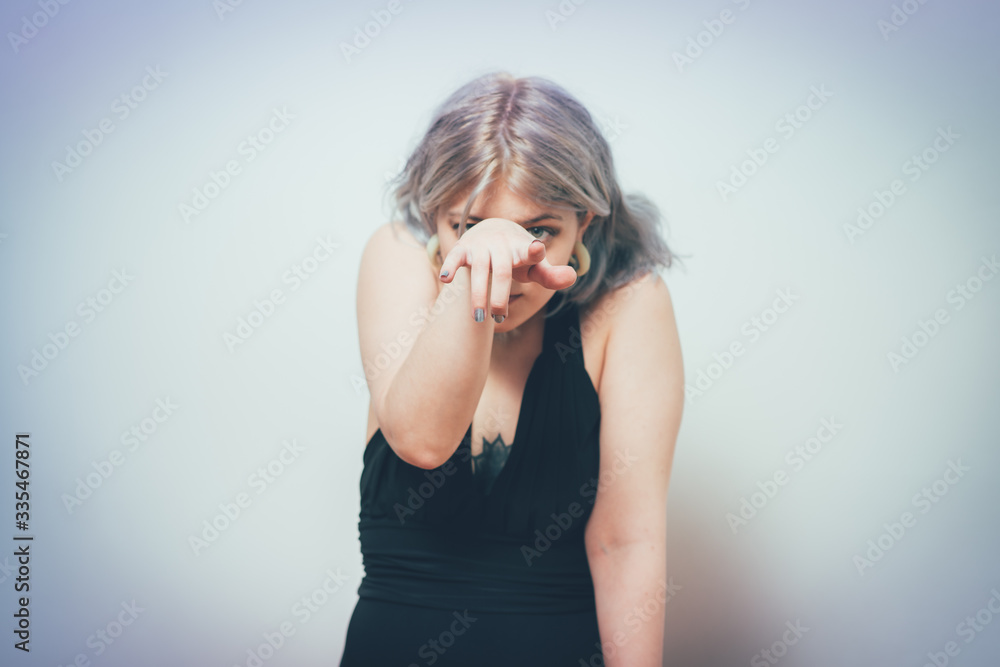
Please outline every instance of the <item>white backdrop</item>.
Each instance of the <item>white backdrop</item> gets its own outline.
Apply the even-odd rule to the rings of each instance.
[[[663,209],[671,248],[689,258],[663,274],[675,301],[689,391],[669,494],[669,571],[675,588],[667,608],[666,665],[994,665],[1000,650],[997,331],[1000,324],[996,170],[1000,11],[994,3],[891,1],[833,3],[532,1],[481,4],[405,0],[343,3],[186,0],[175,2],[13,0],[0,9],[3,143],[0,212],[2,507],[0,594],[8,628],[17,610],[15,535],[30,535],[30,654],[18,651],[8,630],[0,654],[4,665],[336,665],[362,573],[356,527],[367,401],[356,334],[355,289],[361,247],[386,218],[385,184],[425,129],[434,105],[472,77],[496,69],[551,78],[580,98],[603,123],[624,189],[646,193]],[[30,521],[26,532],[15,527],[15,439],[30,432]],[[283,628],[290,631],[275,651],[265,641]]]

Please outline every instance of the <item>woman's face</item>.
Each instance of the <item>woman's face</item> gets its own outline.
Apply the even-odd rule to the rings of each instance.
[[[466,226],[468,231],[479,221],[491,218],[503,218],[522,225],[530,234],[546,245],[546,258],[551,265],[567,265],[577,240],[581,239],[594,214],[589,212],[578,222],[577,213],[572,210],[548,207],[521,197],[509,189],[505,182],[501,181],[479,195],[470,208]],[[522,283],[512,279],[510,290],[511,298],[506,319],[500,324],[494,324],[494,331],[500,333],[515,329],[536,314],[553,296],[554,291],[534,282]],[[470,191],[456,198],[437,218],[437,232],[439,237],[441,258],[446,257],[458,240],[458,228]]]

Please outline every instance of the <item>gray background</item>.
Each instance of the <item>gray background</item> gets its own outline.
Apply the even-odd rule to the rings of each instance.
[[[588,105],[611,141],[622,186],[651,196],[668,220],[668,241],[687,263],[663,273],[674,301],[691,389],[679,437],[669,499],[669,572],[677,589],[667,606],[666,664],[753,665],[796,622],[807,629],[779,665],[923,665],[954,640],[953,666],[993,665],[1000,654],[1000,621],[984,608],[999,587],[997,476],[999,280],[974,281],[984,259],[997,258],[997,5],[970,1],[916,3],[882,2],[555,2],[469,3],[410,0],[349,59],[342,50],[388,3],[246,2],[224,8],[211,0],[153,3],[16,1],[0,9],[1,46],[0,341],[0,476],[5,545],[13,534],[13,439],[19,429],[32,433],[32,652],[22,656],[4,631],[3,664],[66,665],[82,654],[96,665],[238,665],[285,621],[296,630],[264,665],[336,665],[362,573],[357,536],[358,489],[367,405],[355,321],[356,276],[363,243],[387,217],[383,187],[422,134],[434,106],[463,82],[493,69],[552,78]],[[212,542],[193,549],[191,539],[242,493],[251,501]],[[239,345],[225,339],[276,288],[284,301]],[[231,159],[240,170],[196,216],[181,212]],[[862,234],[848,228],[897,178],[905,189]],[[940,308],[948,318],[904,365],[890,361]],[[69,171],[52,166],[100,127],[104,118],[114,127]],[[250,161],[245,139],[267,127],[276,108],[293,116]],[[34,376],[19,370],[73,322],[80,327]],[[93,639],[132,602],[143,610],[110,646]],[[120,463],[84,500],[66,502],[117,449]],[[0,597],[9,628],[15,597],[9,557],[0,556]],[[741,168],[753,175],[725,197],[718,186]],[[339,247],[324,262],[308,263],[320,237]],[[842,425],[826,444],[810,443],[826,418]],[[882,535],[906,511],[914,517],[899,540]],[[744,500],[760,505],[743,526],[732,523]],[[766,145],[777,148],[759,168],[742,163]],[[859,563],[879,540],[890,548],[869,567]],[[768,313],[780,290],[794,296],[785,313]],[[806,445],[820,450],[801,466],[788,457]],[[299,285],[285,275],[296,263],[313,270]],[[272,463],[291,440],[299,450],[287,465]],[[938,154],[933,141],[949,128],[956,139]],[[282,473],[264,485],[254,472],[269,465]],[[145,441],[122,440],[122,433],[146,426]],[[965,618],[993,620],[970,636]],[[926,171],[906,163],[930,148]],[[156,423],[157,400],[178,406]],[[935,487],[951,464],[968,469]],[[980,289],[960,307],[954,289]],[[323,599],[305,619],[299,600]],[[787,483],[754,496],[776,474]],[[318,596],[330,572],[342,582]],[[723,367],[734,341],[745,351]],[[829,95],[804,108],[814,87]],[[778,122],[799,113],[794,133]],[[101,298],[101,313],[77,305]],[[139,99],[125,116],[122,95]],[[925,486],[938,502],[919,500]]]

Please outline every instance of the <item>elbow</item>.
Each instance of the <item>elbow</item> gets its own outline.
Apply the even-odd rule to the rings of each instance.
[[[659,545],[665,549],[665,535],[663,540],[659,540],[642,531],[632,532],[617,530],[586,530],[585,535],[585,549],[589,559],[594,559],[612,556],[629,556],[639,553],[654,553]]]
[[[404,425],[397,429],[390,413],[382,408],[382,401],[376,407],[376,420],[384,438],[398,458],[410,465],[423,469],[432,469],[442,464],[448,457],[440,460],[436,453],[422,441],[415,429],[408,428]]]
[[[587,534],[585,538],[585,549],[588,559],[592,561],[596,559],[610,555],[617,545],[614,542],[606,541],[600,537]]]
[[[439,467],[446,463],[450,457],[440,455],[425,448],[413,448],[404,455],[399,456],[405,462],[413,466],[426,470],[431,470]]]
[[[427,470],[433,469],[441,466],[450,458],[450,454],[436,451],[431,447],[415,438],[412,434],[408,437],[398,437],[394,434],[388,433],[383,428],[383,434],[395,453],[401,460],[410,465]]]
[[[415,423],[417,420],[405,418],[395,413],[395,420],[388,410],[382,409],[384,399],[376,409],[377,419],[383,435],[396,455],[407,464],[426,470],[437,468],[449,460],[456,447],[448,449],[441,446],[442,440],[447,442],[448,438],[442,438],[439,432],[424,433]]]

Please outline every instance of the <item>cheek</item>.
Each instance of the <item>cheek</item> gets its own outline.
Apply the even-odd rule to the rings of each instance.
[[[437,233],[438,235],[440,251],[443,257],[447,255],[454,247],[457,241],[457,233],[449,227],[444,228],[439,228]]]
[[[523,289],[523,296],[515,303],[520,303],[533,311],[543,306],[552,296],[555,292],[544,287],[534,282],[521,285]]]
[[[574,243],[561,243],[556,247],[550,247],[550,248],[547,254],[551,263],[556,264],[567,264],[573,252],[574,247]]]

